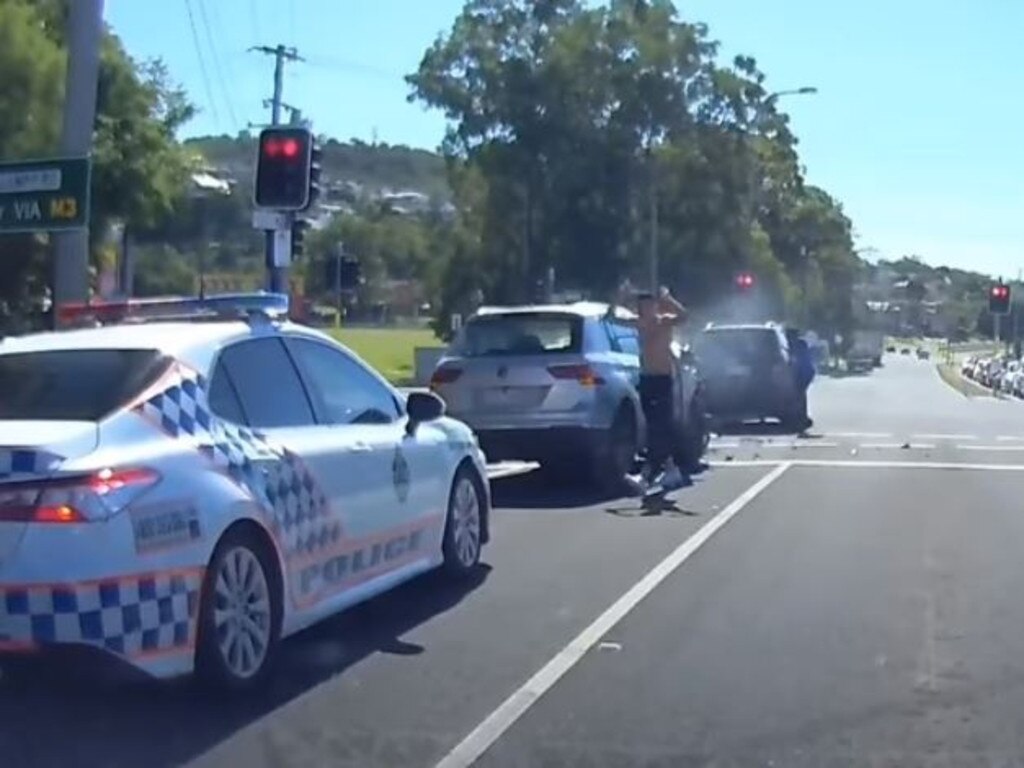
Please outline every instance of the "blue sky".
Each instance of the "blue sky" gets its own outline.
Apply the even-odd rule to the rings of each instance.
[[[1024,72],[1017,54],[1024,29],[1024,4],[1018,0],[864,0],[842,3],[819,0],[679,0],[682,16],[707,22],[724,55],[752,54],[768,75],[770,89],[816,85],[820,94],[786,100],[809,179],[838,197],[853,220],[860,246],[876,248],[886,258],[917,253],[933,264],[950,264],[1014,278],[1024,264]],[[106,18],[136,58],[161,56],[203,111],[187,133],[232,132],[268,117],[260,102],[271,92],[272,59],[245,51],[250,45],[283,43],[297,46],[309,62],[290,66],[285,82],[285,101],[303,108],[319,131],[344,139],[354,137],[435,148],[443,135],[444,118],[407,102],[402,75],[415,69],[426,46],[452,23],[462,0],[128,0],[106,0]],[[191,5],[212,95],[208,96],[188,19]]]

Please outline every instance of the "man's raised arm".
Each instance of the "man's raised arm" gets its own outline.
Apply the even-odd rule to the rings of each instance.
[[[659,318],[674,323],[680,323],[686,320],[688,312],[684,306],[677,300],[673,297],[667,288],[663,286],[660,290],[659,295]]]

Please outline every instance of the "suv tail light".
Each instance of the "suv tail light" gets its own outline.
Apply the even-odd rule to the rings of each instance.
[[[454,383],[462,374],[462,369],[452,366],[443,366],[434,371],[430,381],[430,386],[432,389],[439,385]]]
[[[554,378],[561,380],[574,380],[583,386],[589,387],[604,384],[604,379],[598,376],[589,364],[567,364],[561,365],[549,366],[547,370]]]
[[[106,469],[91,475],[11,484],[0,487],[0,522],[71,523],[83,523],[104,520],[123,510],[158,482],[161,478],[155,471],[147,469]]]

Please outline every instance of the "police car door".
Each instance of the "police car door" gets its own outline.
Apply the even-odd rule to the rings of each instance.
[[[436,432],[424,429],[421,435],[411,437],[406,434],[403,409],[394,393],[378,376],[359,361],[333,345],[306,337],[290,336],[287,341],[313,399],[318,418],[332,425],[331,432],[339,435],[345,444],[356,443],[361,470],[358,477],[346,478],[345,482],[359,487],[361,497],[372,500],[371,505],[361,504],[346,515],[346,524],[354,534],[390,542],[389,537],[411,536],[406,545],[393,545],[389,551],[396,552],[394,568],[415,560],[417,551],[422,556],[434,555],[430,542],[439,539],[442,521],[438,516],[443,510],[437,499],[444,474],[444,447]]]
[[[245,340],[226,347],[218,357],[209,386],[210,410],[219,417],[214,438],[231,457],[230,475],[251,492],[279,546],[286,566],[292,604],[300,610],[328,596],[334,586],[323,583],[322,564],[346,544],[346,513],[374,504],[375,499],[356,488],[341,487],[341,478],[347,476],[346,467],[352,461],[336,438],[328,439],[324,429],[317,424],[312,403],[297,370],[280,337],[276,335]]]

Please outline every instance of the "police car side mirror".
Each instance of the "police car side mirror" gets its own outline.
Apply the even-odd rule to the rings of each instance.
[[[413,434],[417,426],[421,423],[432,421],[442,417],[445,412],[445,405],[443,400],[431,392],[413,392],[408,397],[406,404],[406,409],[409,419],[407,429],[408,434]]]

